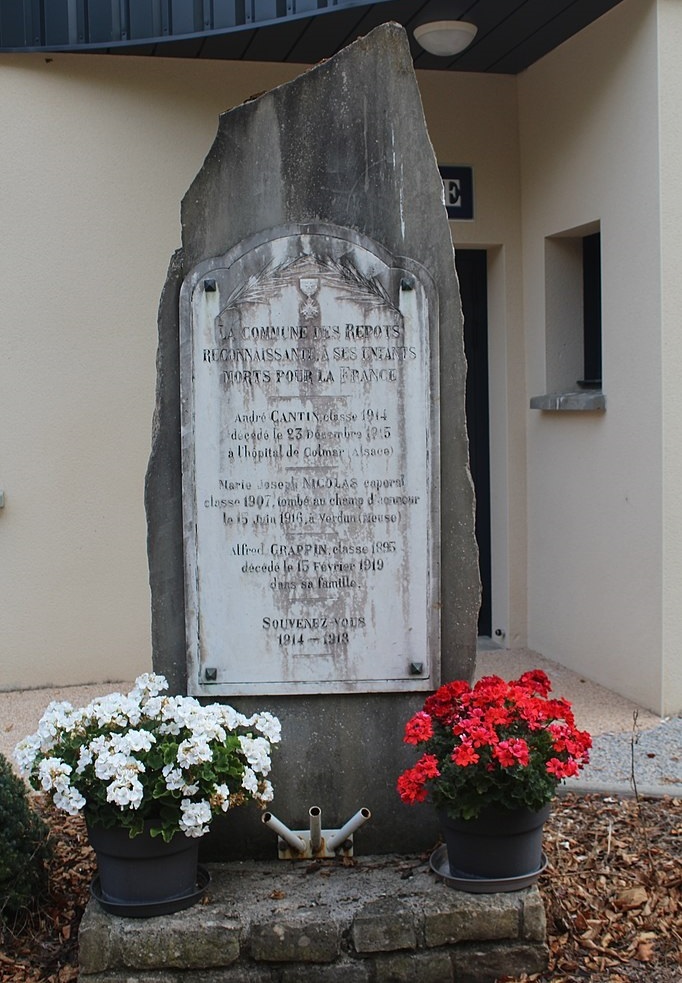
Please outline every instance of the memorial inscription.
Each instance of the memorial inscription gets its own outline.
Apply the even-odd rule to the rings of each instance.
[[[389,256],[381,247],[351,230],[322,226],[303,226],[271,231],[195,268],[186,279],[181,294],[181,372],[187,640],[189,692],[223,694],[361,692],[432,688],[437,685],[439,582],[438,438],[437,299],[429,274],[415,262]]]

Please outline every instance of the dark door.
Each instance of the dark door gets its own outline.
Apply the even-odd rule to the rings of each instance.
[[[464,339],[467,362],[466,413],[469,438],[471,468],[476,497],[476,516],[475,529],[479,552],[479,561],[482,586],[482,599],[478,625],[479,636],[492,636],[491,595],[490,481],[487,316],[487,256],[485,250],[456,249],[456,262],[464,319]]]

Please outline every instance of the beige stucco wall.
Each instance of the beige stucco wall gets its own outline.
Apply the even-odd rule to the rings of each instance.
[[[130,678],[150,666],[149,613],[143,485],[149,449],[155,386],[156,310],[169,258],[179,243],[179,202],[213,141],[218,113],[227,107],[296,73],[296,69],[262,65],[256,68],[186,60],[24,55],[0,57],[0,112],[2,357],[0,361],[0,484],[7,502],[0,514],[0,594],[2,601],[0,644],[0,685],[5,688]]]
[[[679,454],[663,482],[661,378],[661,255],[659,247],[659,149],[658,32],[655,0],[626,0],[607,15],[528,70],[519,80],[524,256],[524,290],[529,396],[546,392],[544,238],[598,219],[602,238],[603,384],[607,400],[606,413],[547,413],[528,409],[528,582],[529,644],[544,654],[656,710],[682,705],[682,692],[663,691],[664,662],[661,600],[663,583],[673,596],[682,581],[670,560],[663,566],[663,494],[679,487]],[[679,134],[672,138],[664,163],[668,192],[679,203],[679,190],[671,188],[674,146],[680,147]],[[666,341],[679,357],[679,338],[671,338],[675,309],[666,310]],[[668,305],[679,292],[670,267],[664,300]],[[663,248],[671,258],[677,229],[669,226]],[[679,443],[678,424],[665,435],[671,445]],[[670,2],[667,19],[679,21],[679,13]],[[674,62],[674,43],[667,57]]]
[[[676,0],[660,0],[658,7],[658,40],[660,64],[659,104],[660,120],[661,320],[662,342],[661,360],[663,403],[663,515],[662,680],[665,712],[679,712],[682,707],[682,506],[682,340],[680,329],[682,306],[682,279],[680,272],[682,253],[682,183],[680,179],[680,160],[682,152],[682,110],[679,103],[682,90],[682,5]]]
[[[143,484],[149,449],[155,382],[156,309],[168,261],[179,242],[179,203],[211,145],[219,112],[298,73],[298,68],[273,65],[55,54],[0,56],[0,211],[3,231],[0,281],[3,357],[0,361],[0,484],[7,502],[0,514],[2,629],[0,633],[0,688],[126,679],[150,667],[149,614]],[[457,242],[491,246],[491,331],[496,492],[493,549],[498,562],[494,592],[497,622],[507,631],[510,608],[516,610],[515,636],[525,631],[525,561],[513,566],[510,555],[523,555],[524,531],[522,345],[519,299],[520,269],[516,81],[512,78],[436,75],[420,76],[426,113],[441,162],[473,164],[476,174],[477,220],[453,226]],[[513,535],[507,533],[510,509],[515,517]],[[508,357],[513,368],[509,386],[506,368]]]

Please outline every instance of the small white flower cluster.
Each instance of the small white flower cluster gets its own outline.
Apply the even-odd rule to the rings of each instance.
[[[114,693],[95,700],[82,709],[65,702],[51,703],[43,714],[36,733],[20,741],[14,752],[21,772],[35,788],[51,794],[55,805],[73,815],[84,808],[91,818],[115,808],[123,815],[142,810],[149,812],[155,803],[162,809],[171,828],[194,838],[207,833],[212,815],[229,810],[231,804],[251,798],[265,804],[273,798],[272,784],[265,778],[271,771],[270,747],[281,740],[280,720],[265,711],[246,717],[228,705],[202,706],[195,698],[161,695],[168,685],[164,677],[151,673],[139,677],[129,695]]]
[[[197,802],[193,802],[189,799],[183,798],[181,802],[181,817],[179,822],[180,830],[190,837],[199,837],[208,832],[210,821],[212,817],[211,803],[205,800]]]
[[[38,770],[40,785],[43,791],[52,792],[53,800],[56,806],[71,815],[76,815],[86,804],[85,800],[78,790],[70,786],[70,777],[72,769],[69,765],[57,758],[53,757],[43,759],[40,763]]]

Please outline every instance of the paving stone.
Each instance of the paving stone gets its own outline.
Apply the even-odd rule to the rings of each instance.
[[[377,959],[375,971],[375,983],[451,983],[454,979],[452,963],[449,953],[441,950],[424,953],[404,954],[392,955]]]
[[[529,974],[541,972],[548,966],[548,949],[546,945],[518,942],[514,944],[491,943],[477,946],[473,944],[458,946],[451,951],[456,983],[493,983],[501,976],[515,977],[525,973]]]
[[[302,919],[298,921],[275,922],[271,924],[259,924],[251,927],[251,956],[258,961],[318,963],[331,962],[340,954],[340,934],[337,925],[330,921],[313,922],[309,919]]]
[[[445,889],[448,893],[433,896],[427,900],[424,911],[424,939],[427,947],[436,947],[460,942],[493,939],[516,939],[519,934],[521,910],[517,892],[504,894],[478,895]]]
[[[546,914],[544,904],[539,892],[524,892],[525,896],[522,901],[522,912],[520,936],[525,939],[542,942],[546,940],[547,934]]]
[[[332,965],[325,965],[286,967],[282,973],[282,983],[369,983],[374,979],[372,975],[372,963],[368,960],[356,960],[344,959]]]
[[[78,977],[89,983],[281,983],[282,978],[280,969],[260,964],[245,964],[241,962],[227,969],[205,969],[193,971],[180,970],[161,972],[151,972],[124,970]],[[356,983],[352,979],[348,983]]]
[[[355,949],[358,953],[385,952],[402,949],[414,949],[418,946],[413,917],[408,907],[391,899],[384,899],[367,904],[353,921],[352,938]]]
[[[92,899],[87,906],[81,921],[79,931],[79,971],[81,975],[100,973],[111,968],[112,957],[111,948],[111,937],[108,927],[108,917]]]
[[[81,974],[85,975],[104,970],[117,968],[158,970],[167,968],[192,969],[228,966],[240,957],[239,922],[201,907],[183,913],[183,918],[171,918],[167,916],[145,919],[110,917],[96,904],[88,907],[81,929],[79,958]]]
[[[239,924],[232,920],[213,916],[207,911],[201,921],[201,931],[191,922],[178,926],[167,926],[163,918],[147,920],[158,924],[143,925],[139,920],[126,919],[126,925],[121,925],[116,942],[121,962],[124,966],[132,968],[204,968],[228,966],[240,957]]]

